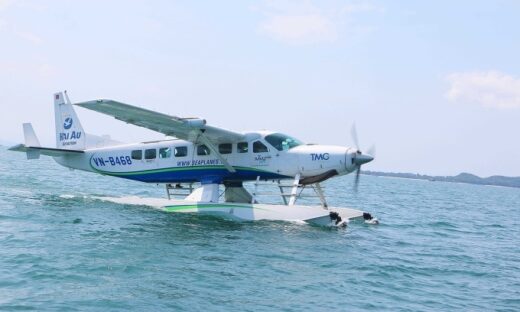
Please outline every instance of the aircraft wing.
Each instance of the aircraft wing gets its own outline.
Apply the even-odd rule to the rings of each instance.
[[[233,143],[241,141],[245,139],[244,135],[239,133],[219,128],[206,125],[206,121],[198,118],[183,118],[152,111],[112,100],[103,99],[77,103],[75,105],[111,116],[124,122],[149,129],[170,136],[196,143],[204,143],[209,140],[212,144],[227,143]],[[201,139],[201,133],[205,138]]]

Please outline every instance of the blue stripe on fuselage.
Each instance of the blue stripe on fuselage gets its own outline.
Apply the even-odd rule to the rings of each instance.
[[[189,170],[175,171],[140,173],[124,175],[113,175],[119,177],[149,183],[180,183],[191,182],[214,183],[221,183],[228,180],[235,181],[249,181],[256,180],[259,175],[261,179],[274,179],[289,178],[286,176],[269,172],[239,169],[234,173],[229,172],[227,169],[214,168],[216,169],[205,169]],[[109,171],[104,174],[110,175]]]

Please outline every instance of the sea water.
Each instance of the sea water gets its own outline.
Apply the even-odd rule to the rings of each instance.
[[[326,228],[287,222],[233,222],[214,217],[189,214],[169,213],[143,206],[122,205],[94,199],[101,196],[117,196],[164,197],[161,187],[62,168],[51,159],[43,157],[37,161],[26,161],[25,155],[0,148],[0,310],[124,311],[197,310],[214,311],[336,311],[381,310],[420,311],[488,310],[520,311],[520,189],[362,176],[358,194],[353,192],[353,177],[347,176],[333,179],[324,183],[330,204],[334,206],[346,206],[368,211],[380,219],[378,227],[353,222],[347,229]]]

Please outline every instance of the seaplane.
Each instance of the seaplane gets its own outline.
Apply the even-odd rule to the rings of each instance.
[[[24,143],[11,147],[10,151],[25,152],[28,160],[37,159],[42,155],[52,157],[59,164],[65,167],[109,176],[162,185],[166,187],[166,196],[162,198],[111,198],[120,204],[136,204],[156,207],[169,212],[204,213],[235,220],[274,220],[302,222],[326,226],[345,226],[350,220],[358,219],[371,224],[379,222],[370,213],[355,209],[342,207],[330,207],[327,203],[323,188],[320,183],[326,180],[355,172],[355,189],[358,185],[361,166],[372,161],[374,156],[360,151],[354,126],[352,131],[356,148],[351,147],[305,144],[296,138],[274,131],[236,132],[208,125],[204,118],[183,118],[153,111],[108,99],[91,100],[72,104],[66,91],[53,94],[55,114],[56,147],[42,147],[31,123],[23,123]],[[164,140],[128,144],[114,141],[109,138],[85,133],[74,107],[79,107],[108,115],[126,123],[152,130],[165,135]],[[282,197],[279,203],[262,203],[260,198],[274,195]],[[316,204],[298,204],[305,197],[314,197]],[[265,184],[272,185],[276,192],[265,192]],[[243,183],[253,183],[253,190],[245,188]]]

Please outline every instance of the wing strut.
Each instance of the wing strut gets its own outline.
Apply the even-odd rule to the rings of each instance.
[[[237,172],[236,171],[229,163],[220,153],[215,145],[207,138],[202,130],[199,130],[199,139],[214,152],[217,157],[222,163],[229,172],[233,173]]]

